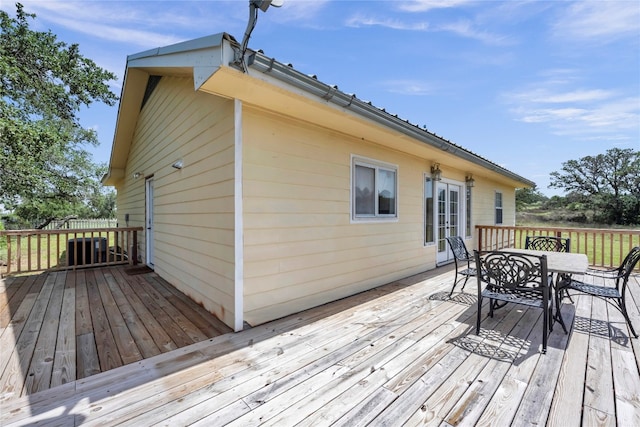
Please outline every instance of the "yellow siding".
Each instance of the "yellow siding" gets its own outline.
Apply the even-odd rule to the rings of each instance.
[[[337,133],[245,108],[243,115],[244,173],[244,291],[245,321],[255,324],[314,306],[434,267],[435,263],[434,247],[423,246],[423,173],[429,169],[430,162]],[[373,223],[351,223],[350,180],[352,154],[398,165],[399,217],[397,221]]]
[[[231,326],[234,321],[234,184],[234,110],[232,101],[205,94],[195,93],[192,80],[185,78],[163,77],[141,112],[128,158],[125,180],[118,188],[118,215],[120,224],[125,224],[125,214],[129,214],[129,226],[145,226],[145,178],[134,180],[133,173],[139,170],[145,177],[154,176],[155,242],[155,271]],[[145,261],[145,235],[139,237],[139,253]],[[181,170],[172,169],[171,164],[179,159],[183,160],[185,167]]]
[[[508,226],[515,226],[515,189],[493,181],[484,181],[476,180],[476,185],[472,191],[472,198],[474,225],[495,225],[495,193],[499,191],[503,193],[503,225]]]
[[[515,222],[514,189],[499,182],[463,161],[446,164],[441,150],[424,146],[412,154],[397,151],[407,140],[381,133],[375,142],[355,137],[244,105],[242,114],[243,230],[235,230],[234,179],[234,101],[208,94],[194,92],[192,79],[164,76],[140,114],[128,158],[125,179],[118,185],[118,217],[123,226],[128,213],[130,226],[145,226],[145,178],[133,180],[134,171],[155,178],[155,269],[163,277],[233,327],[236,320],[234,300],[241,297],[245,311],[238,316],[250,324],[257,324],[334,300],[435,267],[437,247],[424,244],[424,175],[435,161],[441,163],[444,178],[462,184],[466,174],[473,172],[477,182],[472,194],[473,224],[494,224],[494,191],[503,191],[505,226]],[[351,169],[352,155],[398,166],[398,220],[354,223],[351,218]],[[139,254],[145,260],[145,234],[139,238]],[[243,237],[243,245],[236,260],[235,242],[238,235]],[[185,163],[182,170],[172,169],[171,164],[180,158]],[[237,288],[242,289],[243,295],[233,295]],[[473,248],[474,240],[467,240],[467,245]],[[235,284],[236,273],[243,281]]]

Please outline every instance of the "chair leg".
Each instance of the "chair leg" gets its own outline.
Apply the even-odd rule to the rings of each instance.
[[[461,291],[461,292],[465,290],[464,289],[470,276],[467,274],[465,278],[465,280],[462,286]]]
[[[480,329],[481,317],[482,297],[483,296],[479,295],[478,298],[477,316],[476,335],[479,335]]]
[[[631,332],[635,338],[639,338],[637,333],[633,327],[629,316],[627,312],[624,298],[618,301],[618,302],[620,310],[624,317]]]
[[[449,295],[449,297],[451,297],[455,289],[457,282],[458,270],[456,267],[455,273],[453,285]]]
[[[568,331],[564,322],[561,312],[561,306],[563,297],[561,295],[568,291],[565,289],[558,289],[555,293],[555,315],[551,315],[552,323],[557,320],[561,325],[565,334],[568,334]]]
[[[548,338],[549,333],[547,329],[548,329],[549,325],[548,326],[549,320],[549,314],[547,309],[543,310],[543,341],[542,354],[546,354]]]
[[[558,278],[556,286],[560,286],[560,283],[565,283],[563,282],[570,283],[571,281],[571,274],[561,273]],[[568,299],[572,302],[570,303],[575,303],[569,293],[569,288],[567,287],[563,287],[563,292],[561,292],[560,301],[565,298],[570,298]]]

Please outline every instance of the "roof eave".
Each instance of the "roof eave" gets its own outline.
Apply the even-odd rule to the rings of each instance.
[[[230,43],[237,44],[234,38],[225,32],[216,34],[164,47],[152,49],[128,56],[118,110],[107,175],[103,179],[104,185],[114,185],[123,175],[120,170],[124,171],[128,149],[132,139],[147,84],[148,77],[155,73],[159,75],[182,74],[187,73],[194,77],[196,87],[204,82],[219,66],[230,61],[224,54],[232,54],[222,47]]]
[[[359,99],[353,94],[348,94],[341,91],[337,87],[320,82],[313,76],[309,76],[294,69],[290,66],[279,62],[260,53],[256,52],[250,67],[275,78],[321,98],[342,108],[346,108],[381,125],[388,127],[433,147],[461,158],[479,166],[497,173],[522,184],[526,187],[536,187],[535,183],[445,139],[416,125],[411,123],[374,106],[370,103]]]

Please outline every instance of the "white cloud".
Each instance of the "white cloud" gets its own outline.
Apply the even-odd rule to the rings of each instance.
[[[182,41],[182,38],[176,37],[159,32],[151,31],[137,30],[126,27],[120,27],[102,24],[95,22],[90,23],[84,22],[79,22],[74,19],[57,17],[51,20],[71,30],[94,36],[98,35],[101,39],[118,42],[130,43],[145,47],[162,46],[173,44]]]
[[[378,26],[395,30],[414,31],[448,32],[464,38],[476,40],[488,45],[505,45],[512,44],[508,37],[477,29],[472,22],[465,20],[450,23],[440,24],[436,26],[431,25],[427,22],[410,22],[396,18],[380,18],[359,14],[348,19],[345,23],[347,26],[356,28],[370,26]]]
[[[229,27],[229,21],[246,22],[245,12],[239,16],[240,8],[229,2],[154,2],[150,1],[128,2],[56,1],[52,0],[42,1],[23,0],[26,11],[36,13],[38,22],[42,25],[48,23],[99,39],[136,45],[146,48],[172,44],[184,40],[184,36],[180,37],[173,34],[182,32],[186,29],[191,30],[201,28],[205,29],[201,35],[214,33],[216,28]],[[211,31],[205,30],[211,27]]]
[[[569,5],[565,14],[560,17],[553,26],[553,31],[558,37],[581,41],[586,40],[606,42],[624,37],[633,37],[637,39],[640,34],[640,2],[636,1],[579,1]]]
[[[512,43],[509,37],[493,34],[490,32],[477,29],[472,22],[465,20],[461,20],[456,22],[447,24],[440,25],[436,30],[451,32],[459,36],[477,40],[489,45],[507,45]]]
[[[383,82],[382,85],[387,88],[388,91],[392,93],[406,95],[415,95],[419,96],[426,95],[433,93],[434,89],[432,85],[428,84],[423,81],[415,80],[388,80],[390,81]]]
[[[562,103],[577,103],[590,102],[608,99],[614,96],[616,92],[599,89],[581,89],[560,93],[544,88],[512,94],[512,97],[528,103],[549,103],[553,104]]]
[[[415,0],[413,1],[407,1],[397,2],[397,8],[400,10],[410,12],[424,12],[436,9],[453,8],[475,3],[470,0]]]
[[[310,21],[317,17],[319,13],[323,11],[330,2],[329,0],[317,0],[313,1],[301,0],[285,0],[283,5],[280,10],[274,11],[269,10],[270,18],[271,19],[277,22]]]
[[[510,111],[519,122],[542,124],[548,125],[553,134],[574,137],[586,140],[602,139],[629,140],[636,138],[640,129],[640,95],[630,95],[623,90],[595,88],[576,88],[580,77],[569,70],[555,70],[547,74],[550,79],[533,84],[527,89],[505,94],[504,99],[511,107]]]
[[[429,24],[424,22],[412,23],[404,22],[398,19],[384,18],[366,17],[362,15],[357,15],[348,19],[345,24],[350,27],[379,26],[396,30],[425,31],[429,29]]]

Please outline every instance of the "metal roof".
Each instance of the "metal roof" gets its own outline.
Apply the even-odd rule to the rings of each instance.
[[[384,108],[376,107],[370,102],[359,99],[356,95],[341,91],[337,86],[324,83],[318,80],[315,75],[308,75],[296,70],[291,64],[285,64],[263,54],[263,52],[248,49],[249,58],[248,63],[249,68],[278,80],[342,108],[347,109],[364,118],[374,121],[380,125],[404,134],[418,141],[453,155],[521,183],[525,186],[535,187],[535,183],[469,150],[417,125],[388,112]],[[224,48],[226,40],[231,47],[238,53],[240,45],[234,37],[227,33],[223,32],[167,46],[144,51],[127,57],[127,70],[131,63],[152,58],[160,59],[161,57],[214,48]],[[227,64],[220,64],[241,70],[240,65],[231,61]],[[195,67],[199,64],[192,63],[190,67]]]
[[[291,64],[284,64],[257,51],[249,67],[266,74],[333,103],[340,107],[348,109],[358,114],[434,147],[454,155],[532,187],[536,185],[533,181],[527,179],[469,150],[419,126],[388,112],[383,108],[376,107],[370,102],[359,99],[356,95],[343,92],[335,85],[330,85],[319,81],[315,75],[308,75],[295,70]]]

